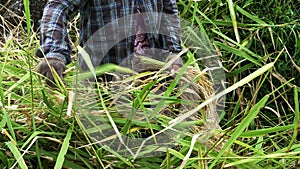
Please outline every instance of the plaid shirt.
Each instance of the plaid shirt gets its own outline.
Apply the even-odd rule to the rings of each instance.
[[[67,22],[71,14],[79,10],[80,14],[80,31],[79,44],[85,48],[88,52],[93,63],[96,66],[102,63],[119,63],[130,54],[133,52],[134,41],[135,15],[138,11],[143,13],[144,21],[147,26],[147,33],[151,48],[162,49],[170,52],[177,53],[182,50],[180,43],[181,32],[180,31],[180,20],[178,16],[178,11],[175,0],[120,0],[116,1],[112,0],[49,0],[44,10],[41,26],[41,30],[40,47],[36,54],[40,58],[46,56],[46,58],[57,57],[63,58],[66,64],[71,62],[70,54],[72,49],[68,37],[67,26]],[[119,19],[123,17],[123,21]]]

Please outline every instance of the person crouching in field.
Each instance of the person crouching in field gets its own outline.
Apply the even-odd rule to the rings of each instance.
[[[40,47],[36,54],[39,58],[44,58],[39,65],[38,72],[47,77],[47,85],[54,86],[54,79],[50,67],[53,67],[63,81],[63,73],[66,69],[66,65],[72,61],[70,55],[72,50],[68,36],[67,26],[67,22],[70,16],[75,12],[79,10],[80,14],[80,30],[79,45],[85,48],[85,43],[90,45],[91,50],[106,51],[107,45],[111,39],[115,37],[112,33],[118,35],[119,32],[108,31],[106,30],[99,34],[97,42],[91,41],[96,44],[90,44],[89,40],[97,31],[109,24],[110,28],[118,30],[132,27],[133,23],[139,24],[142,16],[142,21],[148,24],[157,19],[155,15],[149,18],[145,15],[141,15],[121,24],[119,18],[129,18],[135,14],[152,13],[156,14],[160,13],[167,14],[171,18],[165,18],[160,25],[164,30],[168,30],[166,35],[151,33],[146,33],[142,26],[141,30],[135,28],[135,33],[142,33],[142,35],[132,36],[122,39],[106,52],[105,56],[100,59],[98,54],[90,54],[90,58],[95,67],[105,63],[110,63],[119,64],[127,57],[134,52],[143,53],[144,48],[143,44],[147,44],[147,48],[158,48],[163,50],[167,53],[171,53],[171,57],[173,57],[183,50],[180,44],[181,33],[180,30],[180,20],[178,14],[178,10],[175,0],[124,0],[120,1],[108,0],[49,0],[44,10],[41,24]],[[179,59],[172,64],[171,68],[176,70],[182,66],[182,61]],[[79,55],[79,61],[82,71],[87,69],[85,64],[81,63],[82,59]]]

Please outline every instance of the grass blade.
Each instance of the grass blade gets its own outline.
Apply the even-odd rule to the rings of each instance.
[[[244,137],[255,137],[262,136],[272,133],[276,132],[285,131],[293,129],[295,125],[294,124],[290,124],[290,125],[283,126],[279,126],[263,129],[257,130],[253,130],[244,132],[239,136]]]
[[[286,151],[287,152],[289,151],[291,147],[295,142],[297,138],[299,129],[299,122],[300,124],[299,117],[299,104],[298,91],[297,87],[294,87],[294,96],[295,110],[294,125],[294,132],[291,140]]]
[[[134,167],[132,163],[128,160],[120,155],[115,151],[113,150],[109,147],[105,145],[102,147],[102,148],[113,154],[125,164],[131,167]]]
[[[242,8],[237,5],[236,6],[236,10],[247,17],[256,22],[262,26],[269,26],[269,25],[257,17],[252,15],[246,11]]]
[[[236,16],[233,3],[232,0],[227,0],[227,2],[229,6],[230,15],[231,17],[234,30],[237,42],[240,43],[240,38],[237,25]]]
[[[17,161],[15,164],[17,164],[18,163],[20,167],[20,168],[24,169],[27,169],[28,168],[22,156],[21,155],[20,151],[18,149],[13,142],[9,141],[11,142],[7,142],[6,144],[10,150],[13,154],[15,158]],[[15,167],[10,167],[13,168]]]
[[[64,166],[63,165],[65,159],[64,155],[65,156],[68,150],[70,142],[68,141],[70,141],[73,130],[73,127],[71,127],[67,132],[66,136],[63,143],[57,159],[54,169],[60,169]]]
[[[28,39],[28,43],[29,43],[31,38],[30,39],[31,34],[30,36],[31,30],[31,22],[30,13],[29,0],[23,0],[24,7],[26,20],[27,32]]]

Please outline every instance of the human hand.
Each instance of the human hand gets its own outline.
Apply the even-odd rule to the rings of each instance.
[[[65,61],[64,63],[63,59],[57,57],[51,58],[43,59],[39,66],[37,71],[48,79],[46,79],[46,84],[50,86],[51,87],[55,87],[55,82],[53,74],[54,74],[53,70],[55,70],[57,74],[60,78],[63,82],[64,81],[63,78],[64,71],[66,70]]]
[[[171,73],[175,73],[183,66],[183,62],[181,58],[176,55],[178,54],[172,54],[168,60],[168,61],[173,60],[171,65],[168,67],[167,66],[167,70],[171,72]]]
[[[183,65],[177,64],[172,64],[170,71],[172,73],[177,72],[182,66]]]

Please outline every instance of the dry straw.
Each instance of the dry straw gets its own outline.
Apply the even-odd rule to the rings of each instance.
[[[158,83],[153,88],[149,93],[156,93],[159,91],[166,90],[176,78],[176,75],[180,77],[174,90],[173,95],[176,95],[177,99],[182,101],[175,104],[179,105],[166,106],[160,113],[165,112],[168,108],[168,116],[175,117],[182,113],[188,112],[198,106],[200,103],[214,95],[214,89],[212,84],[205,70],[203,71],[196,67],[190,66],[186,67],[182,75],[170,72],[170,69],[165,68],[172,64],[172,59],[167,63],[152,59],[152,58],[141,56],[134,56],[138,58],[136,59],[135,63],[138,63],[138,69],[141,68],[151,68],[151,72],[146,73],[143,75],[139,74],[135,76],[130,76],[127,78],[115,76],[118,81],[113,81],[114,85],[119,87],[128,91],[135,90],[141,90],[155,79],[160,79]],[[192,127],[193,133],[203,133],[209,130],[220,129],[218,115],[216,109],[216,101],[212,101],[203,108],[189,118],[193,121],[200,121],[199,125]],[[133,69],[137,70],[137,67],[133,67]],[[125,85],[123,88],[119,86]],[[161,97],[164,93],[160,93]]]

